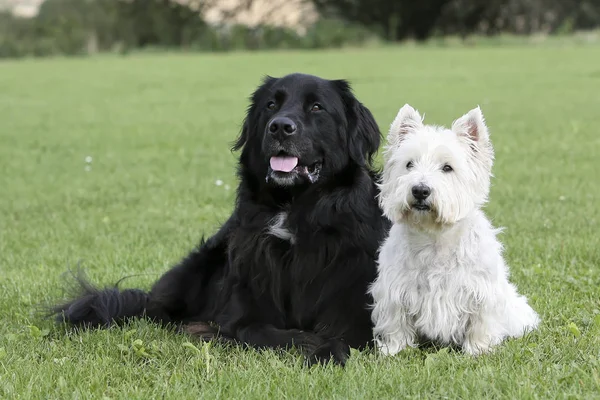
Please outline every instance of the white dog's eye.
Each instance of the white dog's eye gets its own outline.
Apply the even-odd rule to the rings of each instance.
[[[413,163],[414,162],[410,161],[406,164],[406,169],[411,169],[413,167]]]
[[[313,112],[322,110],[322,108],[321,104],[317,103],[316,103],[311,107],[311,111],[313,111]]]
[[[442,167],[442,171],[445,172],[452,172],[453,170],[453,169],[450,165],[446,164]]]
[[[267,104],[267,109],[272,110],[274,110],[276,106],[275,102],[271,101],[270,100]]]

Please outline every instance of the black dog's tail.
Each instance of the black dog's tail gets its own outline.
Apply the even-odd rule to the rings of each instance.
[[[144,317],[158,323],[165,324],[177,323],[201,317],[211,318],[201,312],[216,298],[221,295],[219,286],[210,284],[214,280],[218,280],[226,270],[228,237],[233,228],[239,223],[235,213],[221,227],[218,232],[206,241],[202,238],[200,245],[178,264],[162,275],[149,292],[137,289],[120,290],[118,286],[119,282],[112,287],[100,289],[90,284],[80,269],[75,273],[71,272],[73,283],[68,301],[50,308],[48,314],[57,316],[57,321],[81,327],[105,327],[137,317]]]
[[[121,290],[117,287],[120,281],[110,288],[99,289],[90,284],[85,276],[81,271],[72,274],[76,284],[72,289],[72,299],[66,302],[50,308],[50,315],[56,315],[57,322],[65,322],[77,327],[107,327],[116,322],[121,322],[130,318],[145,316],[150,299],[150,294],[138,289],[131,289]]]

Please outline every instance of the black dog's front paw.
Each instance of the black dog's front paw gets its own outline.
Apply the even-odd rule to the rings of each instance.
[[[331,361],[337,365],[344,366],[350,355],[350,348],[346,343],[339,339],[331,339],[316,348],[308,355],[308,362],[310,366],[317,364],[325,364]]]

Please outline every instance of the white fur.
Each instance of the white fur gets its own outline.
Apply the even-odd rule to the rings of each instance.
[[[495,236],[500,230],[494,229],[481,210],[488,198],[494,154],[481,110],[476,108],[454,122],[451,129],[424,125],[422,116],[409,105],[404,105],[392,123],[384,156],[385,163],[381,188],[380,203],[385,213],[394,223],[379,255],[378,276],[370,288],[374,301],[373,311],[374,335],[378,348],[386,355],[396,354],[407,346],[417,346],[420,336],[444,345],[458,345],[468,354],[478,354],[489,351],[507,337],[519,337],[538,326],[540,318],[508,280],[508,269],[502,255],[502,246]],[[412,194],[412,187],[419,184],[429,186],[431,194],[426,201],[431,210],[423,211],[412,208],[416,200]],[[444,165],[450,166],[453,171],[443,172]]]
[[[288,241],[293,244],[295,243],[295,235],[286,228],[287,214],[286,212],[280,212],[272,219],[268,232],[272,235],[281,239]]]

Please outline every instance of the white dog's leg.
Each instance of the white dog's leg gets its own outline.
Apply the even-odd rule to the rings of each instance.
[[[462,348],[465,353],[472,355],[478,355],[490,352],[492,348],[502,342],[504,335],[493,327],[498,327],[498,321],[493,317],[482,315],[476,315],[472,317],[471,325],[467,332]]]
[[[474,355],[489,352],[495,346],[499,344],[508,337],[520,337],[525,333],[534,329],[539,325],[539,318],[537,313],[529,306],[525,297],[518,294],[515,286],[506,281],[498,288],[496,299],[488,298],[488,302],[478,312],[471,317],[470,326],[468,330],[462,347],[465,352]]]
[[[416,347],[414,332],[409,327],[403,326],[398,326],[394,332],[377,335],[375,340],[379,351],[386,356],[392,356],[403,350],[408,346],[412,347]]]
[[[409,315],[399,306],[393,306],[389,305],[386,307],[379,306],[374,310],[375,324],[374,332],[375,340],[378,349],[383,354],[387,356],[392,356],[403,350],[408,346],[416,347],[416,334]]]
[[[516,338],[523,336],[524,334],[537,328],[540,322],[540,319],[538,315],[529,305],[526,297],[518,294],[515,286],[507,282],[506,290],[507,306],[504,315],[504,324],[506,327],[507,335]]]

